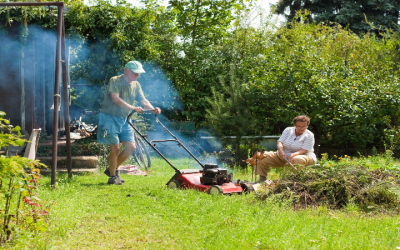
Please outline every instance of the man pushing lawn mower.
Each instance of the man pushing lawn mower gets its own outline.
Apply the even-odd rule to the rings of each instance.
[[[153,110],[152,112],[156,114],[161,114],[161,109],[153,107],[144,95],[140,84],[137,80],[140,76],[140,74],[145,73],[141,63],[137,61],[130,61],[125,65],[124,74],[113,77],[109,80],[108,87],[108,92],[105,96],[101,109],[98,128],[97,139],[99,143],[110,145],[110,154],[108,160],[109,167],[104,172],[109,178],[107,183],[110,184],[122,185],[124,181],[120,176],[116,168],[121,164],[133,153],[136,148],[134,140],[134,131],[127,121],[127,117],[131,111],[143,113],[143,108],[133,106],[136,100],[140,102],[144,108]],[[124,145],[124,149],[120,154],[120,143]]]

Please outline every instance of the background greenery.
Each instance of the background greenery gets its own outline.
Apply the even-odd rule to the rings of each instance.
[[[356,151],[365,151],[374,147],[383,150],[385,142],[384,130],[390,128],[396,130],[399,122],[399,74],[398,65],[400,49],[397,26],[384,26],[382,21],[374,17],[380,13],[361,10],[372,23],[364,25],[383,25],[377,32],[370,32],[365,28],[359,29],[349,21],[323,22],[314,8],[297,14],[286,25],[276,26],[271,17],[252,7],[256,1],[234,0],[170,1],[168,7],[161,6],[156,0],[143,1],[145,7],[139,8],[122,1],[114,5],[105,0],[101,0],[89,7],[81,1],[66,1],[68,11],[65,15],[66,32],[71,53],[71,79],[74,104],[81,108],[98,110],[109,78],[122,72],[122,67],[127,61],[135,59],[144,62],[147,73],[142,76],[140,80],[150,101],[163,109],[167,119],[178,121],[195,121],[197,128],[221,135],[236,135],[238,146],[243,135],[271,135],[280,134],[296,115],[305,114],[311,117],[311,130],[315,133],[317,153],[320,145],[333,148],[350,148]],[[28,8],[9,7],[0,9],[0,29],[5,36],[12,25],[19,25],[21,42],[30,35],[28,24],[36,24],[46,29],[55,29],[57,11],[40,7]],[[257,28],[249,25],[255,16],[261,20]],[[398,11],[398,6],[394,3],[382,11]],[[277,13],[286,5],[282,0],[277,7]]]
[[[283,15],[290,21],[294,19],[297,11],[304,10],[309,10],[313,15],[309,16],[309,20],[320,23],[328,23],[333,22],[341,24],[343,27],[347,27],[357,33],[362,34],[371,30],[377,33],[385,29],[396,29],[398,25],[400,1],[396,0],[365,1],[361,0],[344,0],[340,1],[330,0],[319,1],[303,0],[297,0],[293,1],[287,0],[280,0],[275,7],[275,13]],[[368,23],[369,21],[373,26],[373,27]]]

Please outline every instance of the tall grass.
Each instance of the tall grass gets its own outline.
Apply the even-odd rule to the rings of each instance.
[[[400,246],[400,217],[381,214],[367,214],[359,212],[356,206],[349,205],[342,211],[335,211],[322,207],[295,211],[284,202],[259,201],[252,195],[213,196],[192,190],[170,190],[164,185],[175,172],[162,160],[154,159],[149,176],[123,176],[125,184],[121,186],[105,184],[108,178],[103,174],[75,176],[70,182],[66,175],[58,174],[58,185],[56,190],[51,190],[49,177],[44,177],[41,181],[41,198],[47,200],[52,200],[56,203],[52,207],[49,231],[32,238],[21,238],[13,248],[17,249],[230,249],[234,248],[243,249],[394,249]],[[251,172],[247,170],[235,171],[235,179],[251,179]],[[186,167],[186,160],[172,160],[180,170]]]

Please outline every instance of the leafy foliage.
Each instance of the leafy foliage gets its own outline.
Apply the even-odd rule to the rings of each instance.
[[[230,44],[241,57],[236,61],[241,75],[246,75],[248,80],[240,84],[246,92],[246,107],[242,110],[251,110],[251,115],[240,114],[252,120],[248,123],[256,125],[252,131],[247,131],[249,135],[266,134],[280,134],[296,115],[305,114],[311,117],[311,128],[316,138],[316,152],[319,145],[342,148],[354,148],[361,151],[373,145],[383,148],[381,137],[386,126],[394,120],[390,117],[396,117],[400,110],[396,97],[398,93],[399,77],[397,66],[399,41],[396,34],[387,32],[380,40],[370,33],[361,38],[336,26],[308,24],[304,15],[299,15],[300,22],[292,22],[289,27],[280,27],[274,32],[262,30],[254,34],[245,29],[235,30],[243,39],[232,40]],[[224,130],[223,124],[214,123],[217,129]],[[222,106],[229,96],[219,102]],[[211,113],[217,105],[212,105]],[[225,53],[226,58],[233,54]],[[215,121],[209,119],[210,123]]]
[[[206,117],[211,125],[215,128],[218,133],[222,135],[229,135],[244,136],[252,133],[256,124],[255,122],[248,122],[252,116],[251,112],[248,108],[250,99],[245,95],[248,94],[244,91],[243,84],[246,80],[237,79],[234,75],[234,71],[232,68],[231,74],[231,78],[228,86],[222,78],[220,81],[221,85],[225,93],[216,92],[214,88],[212,89],[213,97],[206,100],[211,104],[211,108],[207,110],[207,115]]]
[[[346,0],[342,1],[327,0],[321,1],[299,0],[294,1],[288,0],[280,0],[275,6],[275,13],[280,14],[285,16],[289,22],[296,19],[296,12],[306,10],[310,11],[312,15],[309,16],[310,21],[320,23],[333,22],[338,23],[344,27],[348,27],[355,32],[361,34],[366,33],[368,30],[376,28],[377,30],[384,29],[396,29],[398,23],[400,7],[400,1],[396,0],[366,1],[361,0],[353,1]],[[371,24],[376,27],[371,27]],[[286,14],[287,9],[289,13]]]
[[[286,27],[276,27],[265,19],[259,28],[250,27],[246,19],[251,14],[245,0],[172,1],[168,8],[157,5],[159,1],[147,0],[144,8],[134,7],[122,1],[113,6],[110,1],[100,0],[93,6],[86,6],[80,1],[69,1],[65,19],[71,54],[71,80],[75,104],[83,108],[98,109],[108,79],[120,72],[122,66],[129,60],[135,59],[145,61],[146,73],[140,79],[148,98],[154,105],[162,107],[169,119],[195,121],[197,127],[211,127],[228,135],[232,135],[234,131],[222,123],[207,119],[206,114],[217,106],[206,100],[219,96],[221,105],[227,104],[231,95],[226,93],[226,87],[239,89],[245,101],[242,105],[243,114],[238,113],[229,118],[251,115],[251,122],[235,126],[235,133],[242,130],[251,135],[280,134],[295,115],[304,114],[311,116],[311,128],[316,137],[316,145],[362,149],[373,146],[383,147],[381,140],[384,130],[390,123],[395,124],[399,116],[399,78],[398,63],[400,58],[398,34],[388,30],[377,35],[368,33],[361,37],[337,25],[327,24],[309,24],[310,16],[304,13],[296,16]],[[55,28],[57,11],[50,9],[45,11],[34,8],[27,12],[21,8],[3,8],[0,17],[6,23],[16,19],[38,24],[46,28]],[[231,80],[230,73],[231,66],[235,68],[235,78],[246,79],[238,84]],[[224,86],[218,83],[221,76],[224,80]]]
[[[399,40],[394,36],[386,34],[383,39],[378,39],[372,35],[368,34],[361,38],[350,32],[344,30],[337,26],[333,27],[321,24],[315,25],[304,22],[291,22],[291,28],[281,27],[272,38],[264,59],[264,70],[260,70],[250,88],[252,98],[260,104],[255,108],[258,114],[275,123],[288,124],[294,116],[301,114],[309,115],[311,119],[311,129],[315,134],[317,147],[322,138],[329,139],[333,134],[340,133],[343,127],[353,129],[363,127],[368,128],[370,123],[376,126],[385,126],[389,120],[384,118],[399,113],[398,96],[399,75],[395,61]],[[357,147],[357,142],[348,140],[349,146]]]
[[[13,156],[9,157],[2,155],[0,157],[0,206],[4,207],[0,212],[1,219],[0,240],[1,245],[12,239],[16,238],[20,234],[45,230],[47,226],[44,220],[45,216],[49,213],[49,208],[50,204],[42,201],[38,197],[38,187],[37,183],[40,178],[40,171],[37,167],[47,167],[38,161],[18,156]],[[19,132],[19,127],[10,128],[9,121],[3,118],[6,114],[0,111],[1,146],[8,148],[9,145],[24,144],[25,140],[20,138],[20,135],[15,135],[11,132]],[[7,132],[2,131],[7,128]]]
[[[249,107],[250,100],[243,86],[246,79],[237,79],[234,74],[234,70],[232,66],[229,84],[224,83],[224,79],[220,79],[221,85],[225,93],[220,93],[215,90],[215,88],[212,88],[213,97],[207,99],[211,106],[207,111],[206,119],[219,135],[230,136],[236,136],[235,142],[236,148],[236,158],[238,165],[243,155],[241,154],[240,145],[242,141],[242,136],[252,134],[259,121],[257,120],[252,120],[253,115]]]
[[[185,106],[178,119],[195,121],[200,124],[204,122],[206,108],[209,106],[206,100],[206,98],[211,96],[211,88],[217,84],[219,75],[224,75],[229,71],[230,63],[221,54],[219,49],[229,35],[229,29],[240,11],[246,9],[245,1],[241,0],[233,0],[225,1],[217,0],[195,1],[191,0],[179,1],[170,1],[170,10],[175,19],[176,25],[178,31],[177,35],[181,38],[181,42],[175,44],[176,56],[162,63],[162,65],[168,64],[167,73],[173,82],[175,87],[180,92],[180,97]]]
[[[385,143],[385,147],[393,152],[399,152],[400,142],[400,129],[394,126],[389,126],[388,128],[384,129]]]
[[[9,120],[2,118],[6,115],[4,111],[0,111],[0,148],[5,147],[6,151],[6,155],[8,155],[8,151],[9,145],[18,146],[22,147],[24,144],[26,140],[21,138],[22,136],[20,132],[21,128],[19,126],[13,127],[13,126],[9,124]],[[14,134],[17,133],[17,135]]]

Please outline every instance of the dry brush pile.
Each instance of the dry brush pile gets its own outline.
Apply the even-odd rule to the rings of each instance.
[[[291,172],[286,170],[282,173],[281,178],[273,180],[269,185],[264,185],[259,189],[258,196],[261,199],[272,198],[277,199],[285,199],[291,201],[295,208],[303,208],[313,206],[325,205],[329,208],[334,209],[342,209],[350,203],[356,204],[359,208],[365,211],[389,211],[398,212],[400,209],[400,171],[396,170],[378,170],[370,171],[365,167],[346,164],[348,165],[330,166],[316,166],[308,167],[302,170]]]

